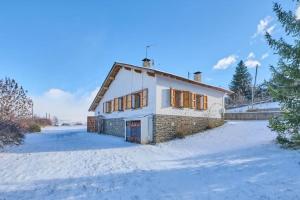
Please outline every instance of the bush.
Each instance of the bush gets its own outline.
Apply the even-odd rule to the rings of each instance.
[[[15,144],[17,145],[22,143],[24,136],[21,131],[21,129],[17,123],[10,121],[0,121],[0,148],[1,148],[5,145],[10,145]]]
[[[176,138],[180,138],[181,139],[185,138],[185,136],[189,134],[188,129],[188,124],[181,123],[176,127],[176,131],[175,135],[176,133]]]
[[[208,122],[208,127],[206,128],[210,129],[218,127],[224,124],[224,120],[213,120],[209,119]]]
[[[278,136],[276,138],[277,143],[280,144],[283,148],[287,148],[298,149],[300,148],[300,134],[296,134],[289,138],[281,134],[278,134]]]
[[[180,131],[176,131],[176,138],[182,139],[186,137],[185,136],[184,132]]]
[[[34,123],[35,124],[30,124],[28,128],[28,132],[32,133],[37,132],[41,132],[41,128],[38,124]]]

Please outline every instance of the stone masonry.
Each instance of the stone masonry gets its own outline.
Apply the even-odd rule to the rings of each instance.
[[[153,118],[153,141],[154,143],[158,143],[170,140],[177,137],[178,132],[183,132],[183,135],[190,135],[204,130],[208,128],[214,128],[209,124],[218,124],[218,125],[222,124],[223,120],[221,119],[215,119],[209,118],[211,119],[200,117],[179,116],[169,115],[154,115]],[[213,122],[215,123],[210,123]]]

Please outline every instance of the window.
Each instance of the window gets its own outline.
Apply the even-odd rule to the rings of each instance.
[[[175,106],[176,108],[180,108],[183,107],[183,98],[182,97],[183,95],[182,91],[176,90],[175,91]]]
[[[196,97],[196,109],[198,110],[202,110],[203,109],[202,106],[203,108],[202,104],[203,100],[202,102],[202,97],[204,96],[197,94]]]
[[[123,111],[123,97],[119,97],[118,100],[118,111]]]
[[[208,108],[208,97],[203,95],[199,94],[192,93],[188,91],[175,90],[175,89],[170,88],[170,104],[172,107],[179,108],[189,108],[199,110],[207,110]]]
[[[144,89],[142,92],[142,107],[146,107],[148,104],[148,89]]]
[[[138,92],[140,93],[136,93],[132,94],[132,106],[135,110],[136,109],[141,107],[141,100],[142,92]]]
[[[111,101],[109,101],[105,103],[105,112],[107,113],[111,113],[112,111],[112,105]]]
[[[148,89],[145,89],[138,92],[132,93],[134,94],[129,94],[125,96],[119,97],[107,102],[103,103],[103,112],[108,113],[110,113],[114,111],[123,111],[126,109],[135,109],[143,107],[146,107],[148,104]]]

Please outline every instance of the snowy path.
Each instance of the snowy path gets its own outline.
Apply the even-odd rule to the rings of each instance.
[[[18,147],[10,148],[0,153],[0,200],[17,199],[153,199],[284,199],[300,199],[300,152],[280,149],[273,142],[274,136],[266,126],[266,121],[231,122],[221,127],[179,140],[169,142],[157,145],[138,145],[124,142],[121,138],[110,136],[91,134],[76,130],[48,130],[41,134],[28,135],[24,144]]]

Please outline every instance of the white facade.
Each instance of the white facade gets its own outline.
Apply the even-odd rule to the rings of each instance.
[[[101,115],[107,118],[122,118],[126,119],[135,118],[140,118],[155,114],[170,115],[175,115],[199,117],[221,118],[221,114],[224,109],[224,100],[225,92],[214,89],[201,86],[172,78],[165,77],[160,75],[150,76],[143,70],[141,74],[136,72],[132,69],[131,71],[122,68],[118,73],[98,105],[95,111],[95,115]],[[109,113],[103,112],[103,103],[114,99],[115,98],[127,95],[131,93],[139,91],[146,88],[148,89],[148,106],[138,109],[131,109]],[[205,111],[196,110],[188,108],[174,108],[170,106],[170,88],[181,90],[186,90],[194,93],[206,95],[208,96],[208,109]]]
[[[221,114],[224,109],[224,97],[225,93],[220,91],[188,83],[183,81],[165,77],[161,76],[156,76],[156,109],[155,113],[165,115],[178,115],[183,116],[202,117],[217,118],[221,118]],[[174,108],[170,106],[170,87],[179,90],[184,90],[199,94],[206,95],[208,98],[208,110],[198,110],[187,108]]]
[[[97,107],[95,111],[95,115],[101,115],[107,118],[124,118],[143,117],[147,115],[151,115],[155,113],[156,97],[155,98],[156,92],[156,77],[148,76],[146,72],[138,73],[133,70],[129,71],[123,68],[118,72],[114,80],[111,84],[108,90],[103,97]],[[114,99],[115,98],[127,95],[147,88],[148,90],[148,106],[138,109],[131,109],[109,113],[103,113],[103,103]]]

